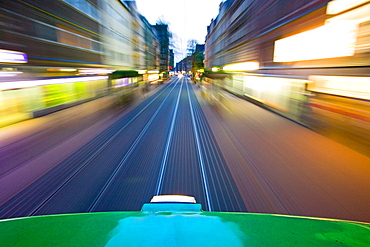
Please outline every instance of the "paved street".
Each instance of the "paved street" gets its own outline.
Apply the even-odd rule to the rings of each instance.
[[[6,218],[33,215],[122,210],[136,211],[155,194],[182,194],[194,196],[203,206],[203,210],[217,211],[274,213],[336,218],[370,222],[370,193],[370,159],[313,132],[289,120],[236,97],[225,93],[226,105],[213,107],[201,95],[200,89],[190,82],[187,77],[175,77],[137,105],[105,119],[95,119],[96,123],[85,129],[78,129],[75,122],[69,127],[74,129],[68,136],[56,130],[31,135],[20,142],[7,143],[3,148],[14,162],[1,167],[0,184],[1,195],[0,204],[0,218]],[[27,158],[22,158],[23,152],[16,152],[21,146]],[[46,142],[48,148],[36,148]],[[40,137],[40,143],[33,142]],[[27,153],[28,145],[31,151]]]

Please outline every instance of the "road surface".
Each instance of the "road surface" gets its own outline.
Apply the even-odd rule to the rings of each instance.
[[[176,77],[139,104],[101,124],[98,122],[85,130],[69,131],[68,127],[47,132],[47,136],[58,140],[67,135],[64,141],[51,141],[44,137],[39,144],[40,133],[2,147],[14,161],[1,166],[0,185],[0,218],[50,214],[108,211],[136,211],[154,195],[165,194],[182,194],[194,196],[203,206],[203,210],[214,211],[275,213],[346,219],[370,222],[370,158],[362,155],[321,136],[291,121],[226,93],[224,104],[213,107],[200,95],[200,90],[185,77]],[[18,150],[26,150],[44,142],[49,144],[40,153],[31,155],[24,151],[25,159]]]

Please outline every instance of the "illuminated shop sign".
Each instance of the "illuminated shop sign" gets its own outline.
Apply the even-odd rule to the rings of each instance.
[[[358,24],[354,21],[337,21],[312,30],[275,41],[274,54],[274,62],[288,62],[310,60],[329,58],[349,56],[353,56],[355,52],[356,39]]]
[[[130,85],[130,81],[129,78],[119,78],[121,79],[117,79],[113,80],[114,87],[117,88],[126,86]]]
[[[110,69],[80,69],[79,72],[79,74],[84,75],[101,75],[110,74],[114,72],[116,70]]]
[[[156,74],[157,73],[158,75],[159,71],[157,70],[154,70],[146,72],[149,74]]]
[[[361,99],[370,100],[370,77],[350,76],[332,76],[314,75],[310,75],[309,80],[313,82],[307,85],[307,89],[310,91],[318,92],[337,95],[348,97],[360,98]]]
[[[258,70],[259,68],[259,63],[256,61],[247,61],[249,62],[244,62],[231,64],[225,65],[223,68],[224,71],[249,71]]]
[[[41,86],[59,84],[82,82],[91,81],[104,80],[108,79],[108,76],[92,76],[90,77],[82,77],[64,78],[48,79],[42,80],[20,81],[16,81],[4,82],[0,83],[0,91],[2,90],[6,90],[17,89],[34,87]]]
[[[341,21],[351,21],[359,24],[362,23],[368,22],[370,19],[370,3],[360,7],[347,11],[342,14],[337,15],[328,19],[325,21],[325,25],[336,22]],[[328,15],[331,13],[327,13]]]
[[[329,1],[327,8],[327,14],[331,15],[340,13],[347,10],[365,3],[369,1],[367,0],[334,0],[330,2]]]
[[[152,74],[148,76],[148,80],[150,81],[154,81],[159,79],[159,75],[157,74]]]
[[[27,63],[28,61],[27,56],[25,53],[13,51],[8,50],[4,50],[0,49],[0,62],[3,63]]]
[[[148,71],[144,70],[138,70],[136,71],[140,74],[144,74]]]

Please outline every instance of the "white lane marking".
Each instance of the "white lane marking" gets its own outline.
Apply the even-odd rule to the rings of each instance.
[[[201,171],[202,175],[203,184],[206,196],[206,197],[208,209],[210,211],[214,210],[212,209],[211,200],[209,194],[209,185],[207,179],[204,162],[203,161],[203,157],[201,149],[198,131],[195,121],[195,117],[194,115],[192,102],[190,98],[189,87],[188,89],[188,84],[187,82],[188,93],[188,97],[190,104],[190,109],[192,118],[192,122],[194,130],[196,141],[197,148],[200,164]]]
[[[179,102],[182,90],[183,82],[184,79],[182,79],[182,80],[179,93],[177,99],[176,105],[174,111],[174,112],[171,123],[169,135],[167,139],[166,147],[165,148],[165,152],[162,161],[160,170],[160,174],[158,179],[156,188],[155,193],[155,195],[159,195],[161,191],[162,187],[164,174],[165,168],[167,164],[169,150],[172,139],[172,138],[174,127],[175,120],[177,115]]]

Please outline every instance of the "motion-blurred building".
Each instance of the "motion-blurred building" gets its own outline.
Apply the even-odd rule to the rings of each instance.
[[[103,41],[103,48],[102,52],[104,60],[102,61],[107,65],[111,65],[111,68],[122,70],[129,70],[135,68],[140,68],[138,51],[139,47],[139,41],[138,26],[136,18],[135,18],[137,14],[133,8],[129,8],[127,5],[115,0],[104,0],[100,2],[102,10],[100,13],[102,17],[102,21],[100,23],[101,32]],[[73,2],[77,4],[77,1],[70,1]]]
[[[192,75],[193,80],[195,76],[199,79],[200,73],[203,73],[204,69],[204,62],[203,64],[204,56],[204,51],[205,45],[203,44],[196,44],[195,47],[194,52],[190,55],[189,55],[185,58],[176,64],[176,71]]]
[[[144,24],[142,21],[141,15],[139,13],[137,9],[136,2],[134,1],[124,1],[124,3],[128,8],[131,15],[133,17],[132,20],[130,27],[133,35],[131,41],[132,46],[133,48],[133,52],[132,56],[133,60],[133,64],[132,64],[136,69],[141,70],[145,69],[145,50],[144,45],[145,47],[144,41],[145,43],[144,30]]]
[[[197,44],[195,50],[195,51],[192,56],[193,56],[192,67],[192,71],[193,79],[199,80],[200,79],[200,75],[204,72],[204,55],[205,45],[203,44]]]
[[[48,71],[47,69],[53,67],[101,67],[103,63],[103,40],[100,34],[102,16],[96,5],[86,1],[80,1],[78,5],[75,1],[51,1],[36,0],[34,1],[1,1],[1,15],[7,17],[3,21],[0,49],[22,52],[28,55],[28,63],[19,64],[15,61],[7,61],[7,67],[12,68],[16,68],[23,73],[24,77],[33,77],[44,76],[51,73],[61,75],[65,74],[69,75],[75,73],[65,73],[68,71]]]
[[[290,118],[346,144],[350,145],[365,153],[370,147],[370,122],[370,2],[366,0],[355,1],[351,0],[306,0],[302,1],[286,0],[257,1],[235,0],[226,0],[220,4],[219,14],[208,27],[205,45],[205,66],[207,70],[205,74],[209,81],[235,94],[239,95]]]
[[[193,56],[189,55],[191,56],[188,56],[183,59],[176,64],[176,71],[180,72],[184,74],[191,74],[192,67],[193,61]]]
[[[172,71],[174,70],[174,54],[173,49],[169,49],[169,70]]]
[[[0,49],[24,53],[28,58],[28,62],[7,61],[7,67],[19,68],[25,78],[50,76],[75,75],[77,70],[81,68],[104,68],[124,70],[137,69],[146,69],[146,64],[151,58],[151,70],[159,68],[153,68],[159,55],[154,47],[158,43],[156,33],[152,31],[147,22],[142,20],[141,16],[137,11],[135,1],[124,1],[112,0],[90,1],[57,0],[52,2],[43,0],[30,0],[28,1],[1,1],[1,12],[3,16],[3,34],[0,39]],[[57,69],[63,67],[74,68],[74,71],[62,71]],[[151,56],[147,58],[146,47],[149,47]],[[149,41],[153,45],[147,46]],[[49,70],[55,67],[54,71]]]
[[[157,24],[153,26],[155,28],[160,45],[160,73],[164,75],[164,77],[168,76],[169,66],[170,59],[169,58],[169,41],[170,43],[169,36],[168,24]]]
[[[42,0],[12,1],[0,1],[0,13],[2,17],[2,28],[0,38],[0,127],[65,107],[110,93],[112,88],[116,91],[135,83],[157,81],[159,76],[159,38],[155,29],[147,20],[138,13],[135,1],[105,0],[58,0],[52,1]],[[117,71],[113,77],[108,77],[113,71]]]
[[[158,70],[159,68],[159,58],[160,46],[159,41],[154,30],[151,25],[144,16],[141,16],[142,21],[144,28],[144,36],[145,64],[145,68],[149,70]]]

